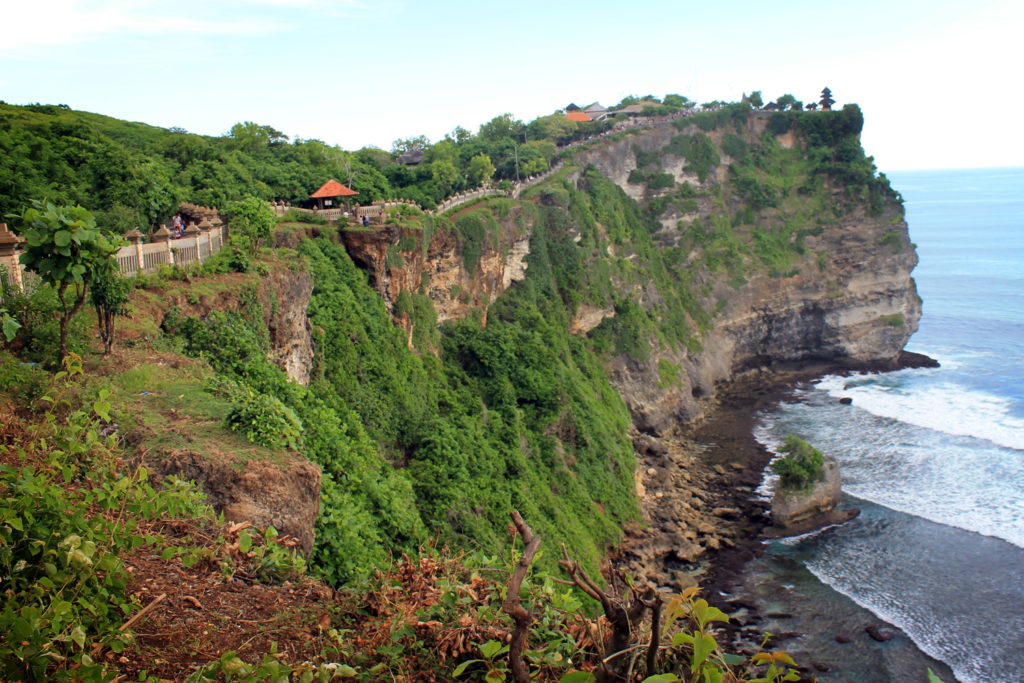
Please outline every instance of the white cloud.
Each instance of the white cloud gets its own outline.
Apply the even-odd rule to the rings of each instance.
[[[120,34],[145,35],[191,34],[206,35],[247,35],[264,34],[288,29],[293,26],[277,22],[232,18],[225,20],[210,16],[197,8],[177,7],[177,11],[166,9],[167,3],[140,1],[124,1],[84,2],[80,0],[49,0],[45,2],[11,2],[0,4],[0,24],[5,27],[5,39],[0,45],[0,51],[13,52],[36,46],[49,46],[93,41]],[[195,18],[204,14],[208,15],[203,18]]]

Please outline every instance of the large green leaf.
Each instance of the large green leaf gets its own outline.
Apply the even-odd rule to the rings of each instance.
[[[713,637],[709,635],[705,635],[694,641],[694,651],[691,660],[691,671],[694,672],[698,671],[700,667],[717,647],[717,643]]]

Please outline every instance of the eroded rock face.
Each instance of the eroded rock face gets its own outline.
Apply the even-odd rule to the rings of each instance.
[[[175,451],[170,453],[150,454],[145,457],[146,465],[159,475],[173,474],[185,480],[194,480],[206,493],[208,502],[229,521],[236,522],[248,521],[258,527],[274,526],[281,534],[295,537],[302,552],[308,558],[314,543],[314,523],[318,514],[321,476],[320,467],[311,462],[297,459],[285,464],[251,460],[243,464],[227,461],[215,461],[208,456],[190,451]]]
[[[353,230],[341,232],[341,239],[352,260],[369,272],[371,285],[379,292],[391,312],[401,292],[423,292],[432,299],[439,324],[449,320],[463,319],[473,309],[484,309],[515,282],[525,278],[527,256],[529,252],[529,233],[517,227],[514,215],[503,223],[497,246],[487,239],[472,272],[466,270],[461,246],[457,235],[452,229],[436,229],[427,234],[422,230],[405,230],[395,225],[386,225],[379,230],[367,231]],[[406,327],[412,323],[401,318],[397,323]],[[430,240],[425,249],[422,241],[426,238]]]
[[[823,477],[821,481],[816,482],[807,490],[794,490],[777,487],[772,499],[771,512],[773,523],[780,527],[791,527],[834,510],[839,503],[841,494],[839,466],[834,457],[826,455],[823,467]]]
[[[271,341],[270,359],[293,380],[308,387],[314,352],[310,324],[306,314],[313,288],[312,280],[309,272],[276,271],[271,279],[264,283],[267,303],[264,307]]]

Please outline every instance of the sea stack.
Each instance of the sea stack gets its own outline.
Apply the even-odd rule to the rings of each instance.
[[[806,488],[798,489],[783,486],[780,482],[776,489],[772,500],[771,511],[773,522],[776,526],[790,529],[795,527],[816,526],[819,519],[822,524],[832,523],[829,514],[837,507],[841,494],[839,465],[833,456],[825,456],[821,477]]]

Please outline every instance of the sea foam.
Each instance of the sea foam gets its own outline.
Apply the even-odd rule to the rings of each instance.
[[[938,381],[930,384],[918,383],[911,385],[902,382],[907,376],[894,372],[891,378],[863,380],[832,376],[822,379],[818,386],[834,398],[849,397],[857,407],[876,415],[955,436],[968,436],[989,441],[997,445],[1024,452],[1024,420],[1012,414],[1014,403],[1012,399],[965,388],[951,382]]]

